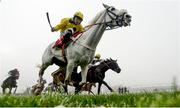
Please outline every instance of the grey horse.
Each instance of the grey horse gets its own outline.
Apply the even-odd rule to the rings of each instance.
[[[75,67],[80,66],[82,71],[81,74],[82,79],[80,83],[80,85],[84,84],[86,82],[86,78],[88,69],[88,65],[93,59],[96,49],[97,46],[105,30],[110,29],[114,29],[114,28],[130,26],[131,18],[127,11],[123,9],[119,10],[113,7],[114,6],[109,6],[104,4],[103,5],[105,9],[97,14],[95,17],[90,23],[85,32],[84,32],[79,36],[73,39],[72,37],[73,42],[70,43],[65,50],[65,54],[66,60],[65,60],[63,55],[61,49],[54,49],[53,47],[55,43],[56,42],[51,43],[46,49],[42,57],[42,64],[39,73],[39,78],[42,79],[45,69],[49,66],[54,64],[54,63],[59,66],[63,69],[66,70],[65,83],[65,84],[70,85],[68,84],[72,85],[71,80],[71,75],[74,68]]]

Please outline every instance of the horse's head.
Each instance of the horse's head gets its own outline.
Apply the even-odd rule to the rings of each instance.
[[[112,6],[109,6],[105,4],[102,5],[106,8],[106,17],[105,22],[107,22],[106,25],[111,28],[116,28],[124,26],[124,27],[129,26],[130,26],[131,18],[132,17],[128,14],[127,10],[124,9],[120,10],[117,9]]]
[[[109,68],[110,69],[118,73],[120,73],[121,70],[117,62],[117,60],[114,60],[110,58],[109,60],[108,58],[105,62],[106,64]]]
[[[16,68],[8,72],[8,73],[11,77],[15,79],[19,79],[20,74],[18,70],[18,68],[17,70]]]
[[[20,79],[19,78],[20,75],[18,71],[17,73],[16,73],[12,75],[9,75],[16,79]]]
[[[38,78],[37,82],[40,84],[44,84],[42,85],[46,84],[46,80],[45,79],[39,80]]]

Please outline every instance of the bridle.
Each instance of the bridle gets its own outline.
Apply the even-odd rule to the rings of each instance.
[[[120,15],[120,16],[109,10],[111,7],[107,7],[109,8],[106,8],[106,12],[104,16],[105,18],[107,14],[111,19],[111,21],[106,21],[106,17],[104,21],[104,22],[97,23],[85,26],[84,28],[89,28],[87,29],[83,32],[82,32],[80,36],[78,36],[78,38],[74,40],[72,39],[70,39],[74,42],[72,43],[77,43],[76,41],[82,36],[82,34],[88,30],[93,26],[98,25],[102,25],[102,24],[106,26],[106,29],[104,30],[110,30],[118,28],[121,26],[120,23],[118,23],[120,20],[121,18],[121,24],[124,19],[124,14],[125,14],[127,13],[123,13],[123,15]],[[95,49],[93,49],[90,47],[86,45],[84,45],[80,43],[78,43],[80,45],[84,47],[85,47],[90,50],[95,51]],[[115,21],[117,25],[116,27],[112,27],[111,24]],[[112,7],[112,9],[116,9],[114,8]],[[116,17],[113,17],[114,16]]]
[[[119,16],[119,15],[118,15],[113,12],[109,10],[110,7],[106,9],[106,13],[105,14],[108,14],[109,17],[111,18],[111,21],[108,22],[107,23],[105,18],[105,24],[106,24],[107,28],[106,30],[112,30],[113,29],[119,28],[121,26],[120,23],[117,22],[121,21],[122,24],[122,21],[124,20],[124,15],[125,13],[123,13],[122,15]],[[116,22],[117,25],[116,27],[112,27],[110,24],[112,24],[113,22]],[[112,8],[112,9],[115,9],[115,8]],[[115,16],[114,18],[113,16]],[[113,14],[111,15],[111,14]],[[114,15],[112,16],[112,15]]]
[[[121,18],[121,22],[124,20],[124,16],[123,18],[124,15],[125,14],[127,13],[124,13],[123,12],[123,16],[122,14],[121,16],[120,16],[109,10],[111,7],[107,7],[109,8],[106,8],[106,12],[104,16],[105,18],[106,14],[111,18],[111,21],[106,21],[106,17],[104,21],[104,22],[97,23],[86,26],[85,27],[85,28],[89,27],[90,28],[95,25],[103,25],[101,24],[106,25],[106,30],[110,30],[118,28],[121,26],[120,23],[118,23],[120,20]],[[114,22],[116,22],[117,26],[116,27],[112,27],[110,24]],[[115,9],[114,7],[113,9]],[[116,17],[113,17],[114,16]]]
[[[111,62],[107,63],[104,61],[103,62],[106,66],[107,67],[110,69],[111,69],[109,65],[107,64],[111,64]]]

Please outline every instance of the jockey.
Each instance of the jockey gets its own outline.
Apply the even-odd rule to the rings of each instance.
[[[66,44],[70,39],[70,37],[71,37],[73,33],[78,32],[83,32],[84,30],[83,25],[82,27],[81,23],[83,20],[83,14],[80,12],[76,12],[73,17],[74,18],[63,18],[60,23],[51,29],[52,32],[57,31],[59,31],[60,29],[61,35],[61,36],[65,36],[64,37],[62,44]]]
[[[89,68],[94,67],[100,64],[101,61],[102,63],[103,59],[99,59],[101,58],[101,55],[100,54],[96,54],[93,60],[89,65]]]

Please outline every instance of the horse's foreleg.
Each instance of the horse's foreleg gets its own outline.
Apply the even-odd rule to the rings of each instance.
[[[90,89],[89,94],[92,93],[95,97],[95,95]]]
[[[71,77],[74,66],[74,62],[72,61],[68,61],[68,62],[67,66],[66,71],[65,84],[69,84],[71,80]]]
[[[100,94],[100,90],[101,88],[102,82],[99,82],[98,85],[98,96]]]
[[[14,95],[16,93],[17,87],[15,87],[15,89],[13,93]]]
[[[11,94],[12,88],[11,86],[9,89],[9,94]]]
[[[101,82],[112,92],[115,91],[104,81]]]
[[[81,70],[82,81],[78,84],[81,85],[83,85],[81,84],[86,83],[87,72],[88,70],[88,65],[81,67],[82,72]]]
[[[39,77],[41,80],[44,73],[45,69],[50,65],[45,64],[42,64],[41,68],[40,66]]]
[[[5,90],[7,90],[3,87],[2,89],[3,93],[4,94],[5,94]]]

